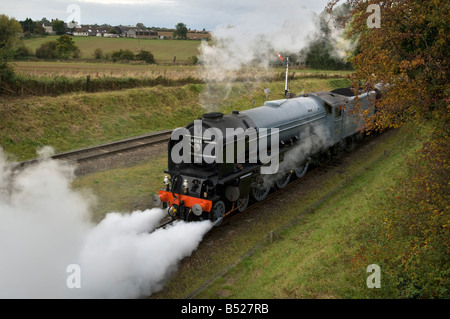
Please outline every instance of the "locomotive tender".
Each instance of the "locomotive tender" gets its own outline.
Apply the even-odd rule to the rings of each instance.
[[[342,88],[330,92],[326,91],[304,94],[288,99],[268,101],[262,106],[244,111],[235,111],[227,115],[216,112],[204,114],[202,119],[174,131],[168,145],[168,167],[164,181],[165,186],[154,198],[154,204],[159,206],[162,202],[171,217],[188,221],[209,219],[218,225],[226,215],[236,210],[241,211],[246,209],[250,200],[263,201],[273,187],[284,188],[293,176],[300,178],[305,174],[310,164],[319,164],[333,150],[359,135],[358,128],[362,121],[362,116],[352,111],[357,103],[370,113],[374,113],[374,102],[377,96],[377,91],[360,92],[356,98],[350,88]]]

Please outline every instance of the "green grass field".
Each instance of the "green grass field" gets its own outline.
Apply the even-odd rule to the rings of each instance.
[[[121,49],[128,49],[136,53],[142,49],[151,51],[158,62],[172,62],[175,55],[177,61],[187,61],[190,57],[199,55],[198,49],[201,42],[192,40],[170,40],[148,39],[120,38],[86,37],[72,37],[72,38],[81,51],[81,58],[89,59],[93,58],[93,53],[96,48],[101,48],[105,53]],[[25,46],[35,51],[42,43],[56,40],[59,36],[46,36],[48,37],[28,39],[24,41]]]

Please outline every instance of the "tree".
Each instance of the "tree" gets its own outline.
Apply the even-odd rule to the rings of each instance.
[[[185,24],[180,22],[176,25],[176,29],[173,33],[174,38],[187,39],[187,34],[188,30]]]
[[[79,50],[77,46],[75,44],[72,38],[68,35],[61,35],[56,41],[56,53],[58,58],[65,59],[76,57],[79,55]]]
[[[64,21],[57,19],[56,19],[52,21],[52,25],[53,31],[55,31],[57,35],[61,35],[65,33],[65,25]]]
[[[144,24],[142,23],[138,23],[137,22],[136,27],[141,28],[146,28]]]
[[[25,20],[21,21],[20,22],[21,25],[24,33],[25,32],[33,33],[36,26],[36,22],[35,22],[30,18],[26,18]]]
[[[9,18],[8,16],[2,14],[0,17],[0,79],[8,81],[12,78],[13,74],[13,70],[8,63],[13,58],[16,51],[20,43],[18,34],[22,32],[22,28],[19,22],[13,18]]]
[[[410,124],[406,128],[413,128],[415,134],[406,135],[410,144],[415,137],[422,146],[411,155],[403,154],[407,159],[395,186],[387,191],[386,202],[390,208],[383,207],[383,223],[379,222],[376,242],[364,247],[364,254],[369,254],[369,258],[382,261],[385,277],[384,282],[396,289],[395,295],[401,298],[449,298],[449,272],[450,232],[448,212],[449,194],[448,190],[450,154],[449,139],[450,125],[448,111],[450,86],[448,82],[449,61],[448,54],[450,35],[450,3],[445,0],[424,1],[420,0],[375,0],[367,1],[347,0],[353,9],[343,22],[350,27],[350,35],[359,35],[359,51],[353,59],[357,71],[352,75],[354,88],[359,88],[361,79],[364,83],[361,88],[366,89],[381,84],[382,96],[376,103],[376,113],[372,116],[360,111],[366,118],[366,127],[381,130],[391,127],[398,127],[406,123]],[[339,0],[331,0],[328,6],[331,10]]]
[[[61,59],[70,59],[76,57],[78,57],[79,53],[79,49],[75,44],[72,38],[68,35],[62,35],[55,41],[48,41],[44,43],[37,49],[35,54],[37,58],[50,59],[58,58]]]
[[[450,15],[444,14],[450,10],[450,2],[443,0],[426,1],[416,0],[405,1],[395,0],[374,0],[370,1],[346,0],[353,10],[343,19],[343,23],[349,26],[349,36],[359,36],[359,53],[355,56],[353,61],[358,70],[353,74],[354,87],[358,87],[359,80],[364,79],[368,87],[373,87],[378,83],[384,83],[386,91],[377,106],[377,112],[366,120],[367,127],[382,130],[389,127],[396,127],[409,120],[413,120],[419,123],[433,113],[446,114],[449,86],[447,82],[449,62],[448,55],[450,29]],[[368,5],[373,5],[380,10],[381,28],[373,27],[368,21],[374,12]],[[340,0],[331,0],[328,5],[329,12]]]
[[[45,30],[43,26],[41,25],[43,24],[37,23],[36,22],[35,27],[33,31],[34,34],[37,34],[41,35],[45,34]]]

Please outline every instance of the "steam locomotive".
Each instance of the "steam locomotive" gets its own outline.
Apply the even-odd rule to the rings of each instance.
[[[209,219],[217,225],[221,223],[222,219],[233,211],[244,211],[251,201],[263,201],[273,188],[285,188],[292,178],[302,178],[311,164],[320,164],[338,147],[359,136],[358,128],[362,121],[360,113],[352,112],[358,102],[364,112],[374,113],[375,98],[379,97],[377,90],[359,91],[357,97],[351,88],[341,88],[330,92],[326,91],[316,92],[279,100],[267,101],[262,106],[243,111],[235,111],[227,115],[218,112],[206,113],[201,119],[173,131],[168,147],[168,168],[165,172],[164,186],[153,199],[155,205],[163,204],[172,218],[189,221]]]

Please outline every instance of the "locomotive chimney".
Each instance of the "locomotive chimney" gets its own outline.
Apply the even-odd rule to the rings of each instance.
[[[216,122],[223,120],[223,118],[224,114],[220,112],[209,112],[211,113],[207,113],[203,114],[203,120],[206,120]]]

